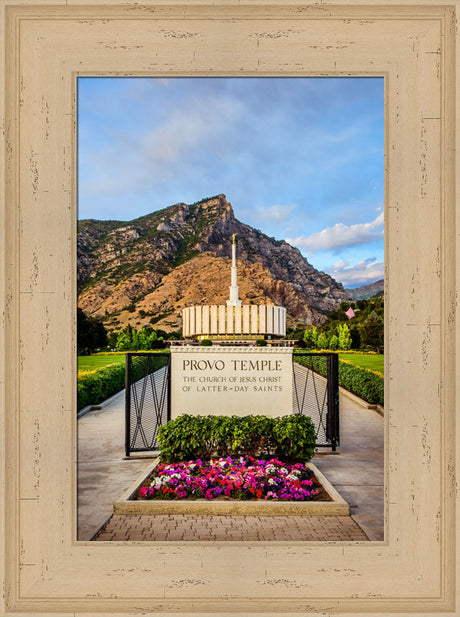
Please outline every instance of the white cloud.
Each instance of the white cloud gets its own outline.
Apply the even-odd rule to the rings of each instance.
[[[339,270],[344,268],[350,265],[351,262],[346,260],[341,259],[334,263],[333,268]]]
[[[272,222],[279,223],[288,221],[293,213],[296,209],[298,205],[277,205],[262,207],[257,208],[256,212],[259,219],[263,220],[267,220]]]
[[[378,230],[384,224],[384,215],[382,211],[373,221],[366,223],[360,223],[352,225],[346,225],[342,223],[337,223],[333,226],[311,235],[307,237],[301,236],[285,240],[291,244],[306,249],[311,253],[320,250],[335,250],[367,243],[379,239],[383,238],[383,230]]]
[[[146,156],[153,162],[161,163],[170,163],[202,149],[206,150],[207,142],[209,150],[214,146],[225,139],[225,135],[231,125],[243,115],[243,104],[232,97],[209,95],[205,97],[198,97],[187,105],[180,106],[172,110],[163,124],[146,135],[142,147]]]
[[[166,182],[177,181],[178,169],[182,170],[182,174],[191,177],[202,177],[209,166],[209,158],[228,157],[232,154],[228,141],[233,129],[237,132],[238,125],[245,116],[244,103],[230,96],[208,94],[174,104],[162,123],[141,135],[114,130],[110,144],[94,150],[86,166],[91,170],[80,183],[80,195],[112,194],[117,195],[121,192],[146,193],[154,185],[158,186]]]
[[[370,283],[384,278],[384,262],[376,259],[373,257],[361,261],[354,265],[351,261],[339,260],[330,268],[325,269],[332,277],[347,287],[355,287]]]

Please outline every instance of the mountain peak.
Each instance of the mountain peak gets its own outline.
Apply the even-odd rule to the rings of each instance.
[[[304,323],[322,323],[327,312],[334,309],[341,301],[350,299],[343,287],[326,274],[315,270],[296,248],[283,241],[277,241],[236,219],[231,204],[223,193],[188,205],[179,203],[128,222],[81,221],[79,225],[78,252],[79,306],[88,313],[102,317],[109,328],[118,328],[130,323],[136,327],[152,322],[165,329],[175,329],[180,326],[179,317],[181,308],[193,301],[200,304],[202,298],[217,293],[203,287],[199,274],[195,267],[186,269],[189,274],[194,273],[189,284],[195,289],[184,290],[181,296],[154,292],[166,283],[175,270],[188,262],[204,266],[204,261],[194,261],[199,256],[206,253],[207,272],[212,272],[211,261],[218,259],[222,263],[230,263],[232,235],[237,233],[238,260],[250,273],[253,266],[264,268],[253,270],[259,274],[260,281],[254,280],[255,287],[248,287],[248,298],[242,298],[244,302],[254,302],[262,294],[266,301],[285,306],[292,319]],[[224,293],[228,292],[229,281],[224,286]],[[146,303],[151,302],[151,309],[147,310]]]

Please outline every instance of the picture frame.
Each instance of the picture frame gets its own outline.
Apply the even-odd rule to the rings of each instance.
[[[238,1],[171,0],[167,3],[108,2],[3,0],[1,7],[2,38],[0,64],[4,76],[0,118],[4,136],[0,155],[5,177],[0,197],[3,235],[1,252],[3,324],[0,386],[2,397],[0,464],[2,471],[0,547],[3,586],[2,615],[175,615],[390,615],[459,615],[459,588],[455,578],[459,549],[458,456],[459,432],[455,383],[459,380],[457,310],[459,261],[455,179],[459,174],[456,105],[458,94],[457,2],[413,1],[383,3],[377,0],[296,2],[288,4],[274,0]],[[128,542],[76,542],[76,153],[76,80],[78,75],[220,75],[297,75],[384,76],[386,89],[385,198],[385,542]]]

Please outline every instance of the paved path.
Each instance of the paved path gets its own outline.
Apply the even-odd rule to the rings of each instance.
[[[349,504],[352,516],[364,530],[371,540],[384,540],[384,419],[378,412],[359,405],[347,396],[340,394],[340,455],[327,454],[315,456],[312,462],[318,467],[336,489]]]
[[[368,537],[351,516],[285,516],[263,517],[259,516],[171,515],[114,515],[94,540],[103,541],[123,541],[127,540],[162,541],[269,541],[273,540],[290,542],[297,541],[368,541]]]
[[[77,500],[78,507],[77,516],[77,540],[90,540],[106,520],[111,516],[113,503],[123,492],[127,490],[143,470],[151,467],[152,461],[134,459],[130,460],[123,460],[124,454],[124,390],[104,409],[90,412],[78,419],[78,431]]]
[[[353,519],[363,528],[370,540],[383,540],[383,419],[377,412],[363,408],[347,397],[341,395],[341,440],[340,455],[324,454],[315,457],[313,461],[351,505],[352,517],[204,517],[168,516],[158,517],[117,515],[113,517],[97,539],[133,540],[138,539],[222,539],[320,540],[363,540],[367,539]],[[124,394],[122,393],[104,409],[88,413],[78,420],[78,540],[89,540],[111,516],[113,503],[143,472],[147,473],[152,465],[152,460],[124,460]]]

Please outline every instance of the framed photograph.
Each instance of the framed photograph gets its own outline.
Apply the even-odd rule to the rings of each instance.
[[[2,35],[0,60],[4,96],[0,103],[2,133],[1,162],[5,180],[1,187],[2,241],[1,249],[3,327],[0,387],[2,394],[0,459],[2,476],[0,545],[3,592],[1,613],[5,615],[221,615],[430,615],[459,615],[459,596],[455,573],[458,566],[458,436],[456,384],[460,377],[457,359],[458,230],[455,177],[459,175],[456,100],[458,96],[457,2],[412,1],[390,4],[372,0],[288,4],[271,1],[249,3],[186,1],[136,3],[34,2],[1,2]],[[76,398],[77,79],[90,76],[215,77],[377,76],[385,79],[385,537],[381,542],[137,542],[77,541]]]

